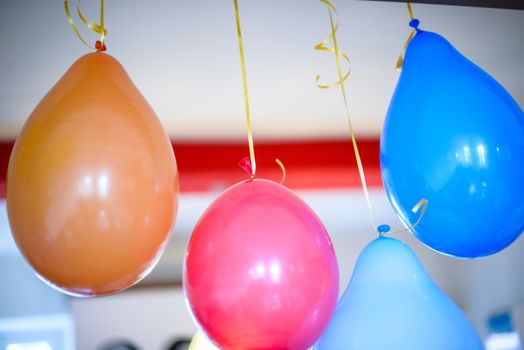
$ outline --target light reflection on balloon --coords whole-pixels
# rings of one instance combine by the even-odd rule
[[[131,286],[147,274],[159,259],[171,232],[177,210],[178,172],[171,144],[154,112],[133,84],[118,61],[105,53],[90,53],[78,59],[37,106],[26,122],[15,144],[9,163],[7,189],[7,208],[13,236],[20,250],[40,278],[63,292],[78,296],[94,296],[111,294]]]
[[[208,208],[194,229],[186,253],[184,273],[184,286],[189,305],[196,320],[209,337],[223,349],[305,349],[313,344],[320,335],[329,321],[335,306],[338,294],[338,267],[331,242],[321,222],[306,204],[285,187],[271,181],[255,179],[238,183],[227,190]]]
[[[431,248],[442,253],[463,258],[481,257],[498,252],[513,242],[524,229],[524,138],[524,113],[507,91],[491,77],[458,52],[449,42],[437,34],[419,30],[408,46],[401,75],[387,113],[381,139],[381,167],[384,186],[396,211],[407,227],[415,222],[417,215],[410,210],[422,198],[428,199],[428,209],[422,221],[413,230],[416,237]]]
[[[338,305],[334,315],[324,334],[315,346],[315,350],[421,350],[480,350],[484,349],[481,341],[473,327],[461,310],[434,284],[411,249],[399,240],[383,237],[377,239],[366,246],[359,256],[349,285]]]

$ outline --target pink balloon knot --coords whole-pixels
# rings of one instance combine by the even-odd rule
[[[251,178],[255,177],[254,176],[251,162],[250,157],[245,157],[239,161],[239,166],[250,175]]]

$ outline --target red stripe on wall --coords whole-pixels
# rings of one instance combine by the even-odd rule
[[[282,174],[280,167],[275,163],[275,158],[279,158],[284,164],[287,172],[285,185],[293,189],[317,189],[361,187],[352,146],[349,140],[315,140],[313,141],[289,141],[263,142],[257,143],[255,147],[257,166],[257,178],[264,178],[280,181]],[[226,188],[235,183],[249,177],[238,165],[239,160],[249,155],[246,143],[229,143],[209,142],[203,143],[173,142],[174,149],[180,174],[181,191],[185,192],[214,190]],[[369,187],[382,187],[379,159],[379,141],[375,139],[363,139],[358,143]],[[9,158],[14,142],[0,142],[0,198],[5,198],[5,181]]]

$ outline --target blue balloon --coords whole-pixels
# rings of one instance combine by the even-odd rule
[[[462,312],[432,281],[411,249],[399,240],[388,238],[379,238],[372,242],[361,252],[348,288],[337,306],[335,313],[328,327],[315,346],[316,350],[465,350],[480,350],[484,348],[480,339],[471,324]]]
[[[524,229],[524,113],[505,89],[490,76],[458,52],[446,39],[435,33],[419,30],[407,48],[401,75],[388,110],[381,139],[381,167],[383,182],[389,198],[401,219],[407,226],[415,222],[419,214],[410,212],[412,208],[422,197],[428,200],[427,210],[419,225],[412,229],[417,238],[432,249],[445,254],[463,258],[481,257],[498,252],[513,242]]]

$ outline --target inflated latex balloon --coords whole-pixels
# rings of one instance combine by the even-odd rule
[[[152,109],[134,85],[118,61],[105,53],[90,53],[78,59],[35,108],[23,128],[16,142],[9,162],[7,190],[7,205],[9,220],[14,238],[20,250],[39,276],[51,285],[68,294],[79,296],[95,296],[113,293],[131,286],[147,274],[159,258],[173,226],[177,208],[178,178],[176,163],[170,142]]]
[[[422,197],[428,200],[427,212],[414,230],[416,237],[429,247],[444,254],[465,258],[481,257],[498,252],[513,242],[524,229],[524,115],[520,107],[500,84],[462,55],[442,37],[434,33],[419,30],[408,46],[401,75],[387,113],[381,140],[381,166],[384,185],[391,202],[406,225],[413,224],[419,216],[410,210]]]
[[[338,266],[331,241],[320,220],[304,202],[283,186],[271,181],[255,179],[238,183],[226,190],[204,213],[194,230],[187,248],[184,271],[184,285],[187,299],[194,317],[209,338],[222,349],[292,349],[303,350],[314,344],[328,323],[336,305],[339,283]]]
[[[411,249],[399,240],[388,238],[379,238],[372,242],[361,252],[349,285],[338,305],[335,314],[325,332],[315,346],[316,350],[434,350],[480,350],[484,347],[471,324],[462,312],[432,281]]]
[[[197,331],[199,332],[196,332],[192,339],[188,350],[219,350],[201,331]]]

